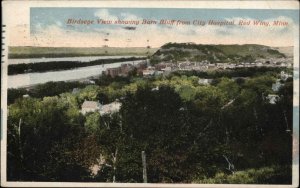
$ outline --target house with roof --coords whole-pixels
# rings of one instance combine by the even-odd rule
[[[277,100],[278,102],[280,98],[278,95],[274,94],[269,94],[266,98],[270,104],[276,104]]]
[[[129,72],[133,70],[134,68],[135,67],[131,64],[122,64],[120,68],[121,69],[120,74],[122,76],[128,76]]]
[[[286,71],[281,71],[280,75],[281,79],[285,81],[286,80],[290,77],[292,77],[292,75],[285,72]]]
[[[78,94],[80,91],[80,89],[78,88],[73,88],[72,93],[73,94]]]
[[[29,98],[30,97],[29,94],[25,94],[24,93],[23,98]]]
[[[273,83],[272,85],[272,89],[274,92],[278,92],[280,88],[281,87],[285,84],[282,84],[280,81],[280,79],[277,79],[276,83]]]
[[[198,83],[198,84],[203,85],[210,85],[212,83],[213,79],[205,79],[199,78]]]
[[[81,113],[84,115],[89,112],[94,112],[99,110],[100,108],[100,103],[97,101],[84,101],[84,102],[81,107]]]
[[[106,69],[105,74],[108,75],[109,75],[113,78],[119,75],[120,73],[121,75],[121,67],[116,67],[114,68],[110,68]]]
[[[110,114],[115,113],[119,111],[121,107],[121,103],[117,101],[115,101],[113,102],[105,105],[101,105],[99,111],[100,115]]]
[[[150,66],[148,67],[146,68],[148,69],[143,70],[142,74],[144,75],[142,76],[150,76],[155,74],[155,67]]]

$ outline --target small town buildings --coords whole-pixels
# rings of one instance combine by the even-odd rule
[[[128,64],[123,64],[119,67],[105,69],[107,70],[103,72],[105,73],[103,74],[111,76],[113,78],[117,76],[128,76],[128,74],[136,68],[137,69],[137,73],[139,74],[146,68],[147,64],[144,62],[145,63],[140,63],[136,65]]]
[[[285,81],[286,80],[290,77],[292,77],[292,75],[284,72],[285,71],[281,71],[280,76],[281,79]]]
[[[204,79],[200,78],[198,81],[198,84],[203,85],[210,85],[212,83],[213,79]]]
[[[121,68],[119,67],[115,67],[117,68],[110,68],[106,69],[105,74],[111,76],[113,78],[117,76],[121,73]]]
[[[156,70],[161,70],[165,68],[166,68],[166,63],[158,63],[160,64],[156,64],[155,67]]]
[[[226,69],[227,65],[226,63],[217,63],[217,68],[222,69]]]
[[[121,103],[117,101],[115,101],[109,104],[103,105],[102,104],[99,110],[100,115],[111,114],[119,111],[121,106]]]
[[[155,67],[149,66],[147,69],[143,70],[142,74],[143,72],[143,76],[150,76],[155,74]]]
[[[97,112],[97,111],[101,114],[99,115],[111,114],[119,111],[121,106],[121,103],[117,101],[115,101],[111,103],[105,105],[101,105],[98,101],[84,101],[84,102],[81,107],[81,113],[84,115],[90,112]]]
[[[158,75],[163,75],[164,72],[162,71],[155,71],[155,73],[153,74]]]
[[[157,86],[153,88],[152,87],[151,91],[158,91],[159,90],[159,86]]]
[[[281,67],[286,67],[288,65],[286,63],[282,62],[280,64]]]
[[[131,64],[122,64],[120,68],[121,70],[120,69],[120,74],[118,75],[123,76],[127,76],[131,70],[132,71],[134,68],[135,67]]]
[[[267,97],[268,102],[271,104],[277,104],[275,103],[279,100],[279,96],[275,94],[269,94]]]
[[[169,72],[172,71],[172,67],[167,67],[160,69],[165,72]]]
[[[259,63],[261,62],[257,63],[256,62],[256,66],[260,67],[263,66],[263,63]]]
[[[280,79],[277,79],[276,83],[273,83],[272,85],[272,89],[274,92],[278,92],[280,88],[281,87],[285,84],[282,84],[280,81]]]
[[[153,70],[149,70],[147,69],[142,71],[143,76],[149,76],[154,75],[155,71]]]
[[[84,102],[81,107],[81,113],[85,115],[86,113],[90,112],[94,112],[100,110],[100,103],[97,101],[84,101]]]
[[[207,68],[210,69],[211,69],[215,68],[215,64],[207,64]]]
[[[81,80],[80,83],[89,84],[95,84],[95,81],[90,79],[83,79],[85,80]]]
[[[78,94],[80,91],[80,89],[78,88],[73,88],[72,93],[73,94]]]
[[[134,66],[138,69],[141,68],[142,69],[146,69],[147,67],[147,61],[139,63],[136,65]]]
[[[24,93],[23,98],[29,98],[30,97],[29,94],[25,94]]]
[[[228,65],[227,68],[231,68],[229,69],[235,68],[236,65],[232,63]]]

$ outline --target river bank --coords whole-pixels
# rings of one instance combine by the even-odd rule
[[[34,85],[40,84],[52,81],[56,82],[59,81],[64,81],[86,79],[92,77],[98,76],[102,74],[102,72],[109,68],[115,68],[120,66],[123,64],[137,64],[145,61],[143,60],[138,60],[134,61],[126,61],[115,63],[99,65],[91,66],[76,68],[69,70],[55,71],[51,71],[40,73],[30,73],[13,75],[9,75],[8,78],[8,88],[17,88],[30,87]]]

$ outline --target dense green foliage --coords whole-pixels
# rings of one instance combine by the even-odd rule
[[[63,61],[45,62],[27,63],[16,64],[12,64],[8,65],[8,75],[20,74],[30,72],[45,72],[49,71],[66,70],[74,68],[84,67],[91,66],[107,64],[121,62],[128,61],[132,61],[145,59],[146,58],[142,58],[130,57],[131,58],[126,58],[106,59],[101,59],[83,63],[84,62],[76,61]]]
[[[88,84],[81,83],[76,81],[72,82],[67,82],[62,81],[58,82],[48,82],[44,84],[40,84],[36,86],[32,89],[27,90],[23,88],[17,89],[11,88],[13,89],[8,89],[8,104],[12,104],[17,99],[23,96],[24,95],[28,95],[32,97],[38,98],[42,98],[48,96],[53,96],[58,95],[65,92],[70,92],[74,88],[82,88],[86,86]]]
[[[171,75],[182,75],[193,76],[197,76],[201,78],[209,78],[214,79],[224,77],[230,78],[239,77],[250,77],[262,75],[267,74],[274,76],[279,73],[283,70],[285,71],[289,71],[288,69],[276,67],[252,67],[248,68],[237,68],[229,70],[213,71],[182,71],[172,72]]]
[[[209,184],[237,184],[241,183],[246,184],[264,184],[267,182],[273,184],[280,184],[283,182],[290,182],[292,174],[291,173],[291,167],[287,166],[288,167],[280,167],[273,166],[269,167],[265,167],[257,169],[248,169],[244,171],[237,171],[237,172],[233,174],[217,173],[214,178],[203,179],[198,181],[194,181],[194,183]]]
[[[31,93],[37,92],[29,98],[13,97],[23,95],[24,89],[9,93],[9,97],[13,98],[9,107],[8,126],[8,180],[37,181],[85,181],[110,182],[142,182],[142,167],[141,152],[145,150],[147,165],[148,182],[155,183],[161,182],[166,183],[178,182],[183,183],[248,183],[291,184],[292,146],[292,136],[288,129],[292,129],[292,114],[293,80],[289,79],[283,82],[284,86],[277,93],[280,97],[276,104],[270,104],[266,96],[275,92],[271,90],[272,85],[279,76],[279,69],[260,68],[203,73],[195,72],[178,72],[165,76],[159,76],[150,78],[134,77],[124,78],[120,77],[112,78],[104,76],[96,80],[96,85],[80,86],[69,84],[66,91],[54,83],[42,85],[32,89]],[[80,114],[81,104],[86,100],[99,101],[103,104],[111,103],[117,99],[122,103],[120,112],[108,115],[101,115],[97,112],[91,112],[85,115]],[[198,84],[199,78],[214,78],[213,84],[209,85]],[[72,86],[81,89],[74,93],[70,92]],[[96,166],[96,170],[96,174],[92,174],[92,168]],[[48,88],[54,91],[46,96]],[[238,79],[234,77],[243,77]]]

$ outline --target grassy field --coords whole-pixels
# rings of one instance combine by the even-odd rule
[[[9,53],[8,57],[11,58],[27,58],[50,57],[64,57],[87,56],[111,56],[124,55],[135,56],[133,55],[142,56],[151,55],[158,49],[154,48],[150,48],[150,49],[142,47],[116,48],[118,47],[93,47],[89,48],[57,47],[31,47],[27,46],[29,47],[9,47]]]

